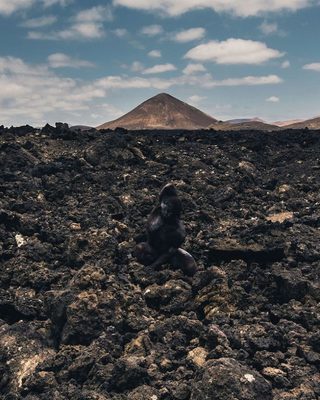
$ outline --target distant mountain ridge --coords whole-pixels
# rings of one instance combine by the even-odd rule
[[[185,129],[189,130],[198,129],[204,129],[208,127],[217,120],[194,107],[166,93],[161,93],[142,103],[131,111],[118,119],[103,124],[97,127],[97,129],[113,129],[120,127],[131,130],[158,129]]]
[[[307,128],[312,130],[316,130],[320,129],[320,117],[315,117],[317,118],[314,118],[299,122],[288,125],[283,128],[287,129],[303,129]]]
[[[225,121],[226,123],[235,124],[246,123],[255,121],[256,122],[260,122],[265,123],[265,121],[259,118],[255,117],[256,118],[244,118],[232,119]]]
[[[273,123],[269,123],[259,118],[241,118],[224,121],[220,121],[192,106],[166,93],[161,93],[145,101],[118,119],[105,123],[97,127],[98,130],[107,129],[124,128],[128,130],[163,130],[182,129],[189,130],[208,129],[228,131],[244,130],[275,131],[283,129],[302,129],[306,128],[313,129],[320,129],[320,117],[307,120],[278,121]],[[78,126],[79,129],[87,129],[87,127]]]
[[[235,123],[225,122],[221,122],[215,123],[210,126],[210,129],[214,130],[223,131],[233,131],[248,130],[269,131],[274,131],[282,129],[275,125],[267,124],[267,123],[255,120],[248,120],[247,122]]]
[[[295,120],[279,121],[274,122],[271,124],[281,127],[286,127],[293,124],[303,122],[303,120],[301,119],[293,119]]]

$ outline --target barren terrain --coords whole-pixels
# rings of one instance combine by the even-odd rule
[[[123,130],[75,133],[62,126],[57,129],[47,126],[40,132],[28,127],[0,130],[0,334],[0,398],[7,400],[105,400],[109,399],[150,400],[254,400],[317,400],[320,395],[320,285],[320,131],[246,132],[183,131],[161,132],[127,132]],[[200,269],[192,279],[166,265],[158,272],[139,265],[130,255],[135,242],[143,239],[145,223],[161,187],[168,182],[174,182],[185,205],[183,217],[188,235],[184,248],[194,255]]]

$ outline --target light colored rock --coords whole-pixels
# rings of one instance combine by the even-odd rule
[[[291,190],[291,186],[287,184],[284,184],[280,186],[277,189],[278,193],[281,194],[289,192]]]
[[[70,225],[70,229],[74,231],[80,231],[81,229],[81,227],[80,223],[71,223]]]
[[[199,367],[201,367],[205,364],[206,360],[206,358],[208,354],[207,350],[202,347],[197,347],[189,352],[187,356],[187,359],[191,360],[193,363]]]
[[[17,234],[16,236],[15,234],[15,238],[17,245],[18,249],[19,248],[25,245],[26,243],[27,245],[27,242],[21,234]]]
[[[256,170],[255,166],[251,163],[247,161],[241,161],[238,165],[238,166],[241,170],[245,171],[250,174],[254,174]]]
[[[270,221],[276,223],[274,222],[279,222],[281,223],[289,219],[292,219],[294,215],[292,212],[282,212],[280,213],[272,214],[267,216],[266,219]]]
[[[123,204],[127,206],[127,205],[131,205],[134,204],[134,200],[132,198],[130,194],[125,194],[121,196],[120,195],[120,199]]]
[[[253,375],[251,374],[245,374],[244,377],[248,382],[253,383],[251,382],[255,381],[255,379]]]
[[[267,367],[262,370],[262,375],[269,378],[275,378],[277,376],[285,376],[286,374],[285,372],[277,368],[269,367]]]

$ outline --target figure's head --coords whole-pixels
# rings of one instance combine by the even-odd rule
[[[162,202],[163,199],[167,197],[178,197],[178,195],[174,185],[171,183],[169,183],[165,185],[160,192],[159,197],[160,202]]]
[[[182,210],[182,207],[181,202],[178,197],[170,196],[168,197],[164,197],[161,201],[160,205],[161,209],[161,214],[164,219],[172,219],[179,218]]]

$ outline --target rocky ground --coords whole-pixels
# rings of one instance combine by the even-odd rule
[[[214,132],[91,132],[75,133],[62,126],[56,129],[48,126],[40,132],[28,127],[0,130],[0,354],[0,398],[7,400],[98,400],[115,399],[144,400],[170,399],[213,400],[313,400],[320,398],[320,285],[320,133],[311,131],[265,133],[249,132],[218,133]],[[156,201],[159,190],[166,182],[174,182],[183,200],[188,237],[184,247],[194,255],[200,269],[192,279],[166,265],[158,272],[139,265],[130,255],[136,241],[142,240],[146,219]]]

